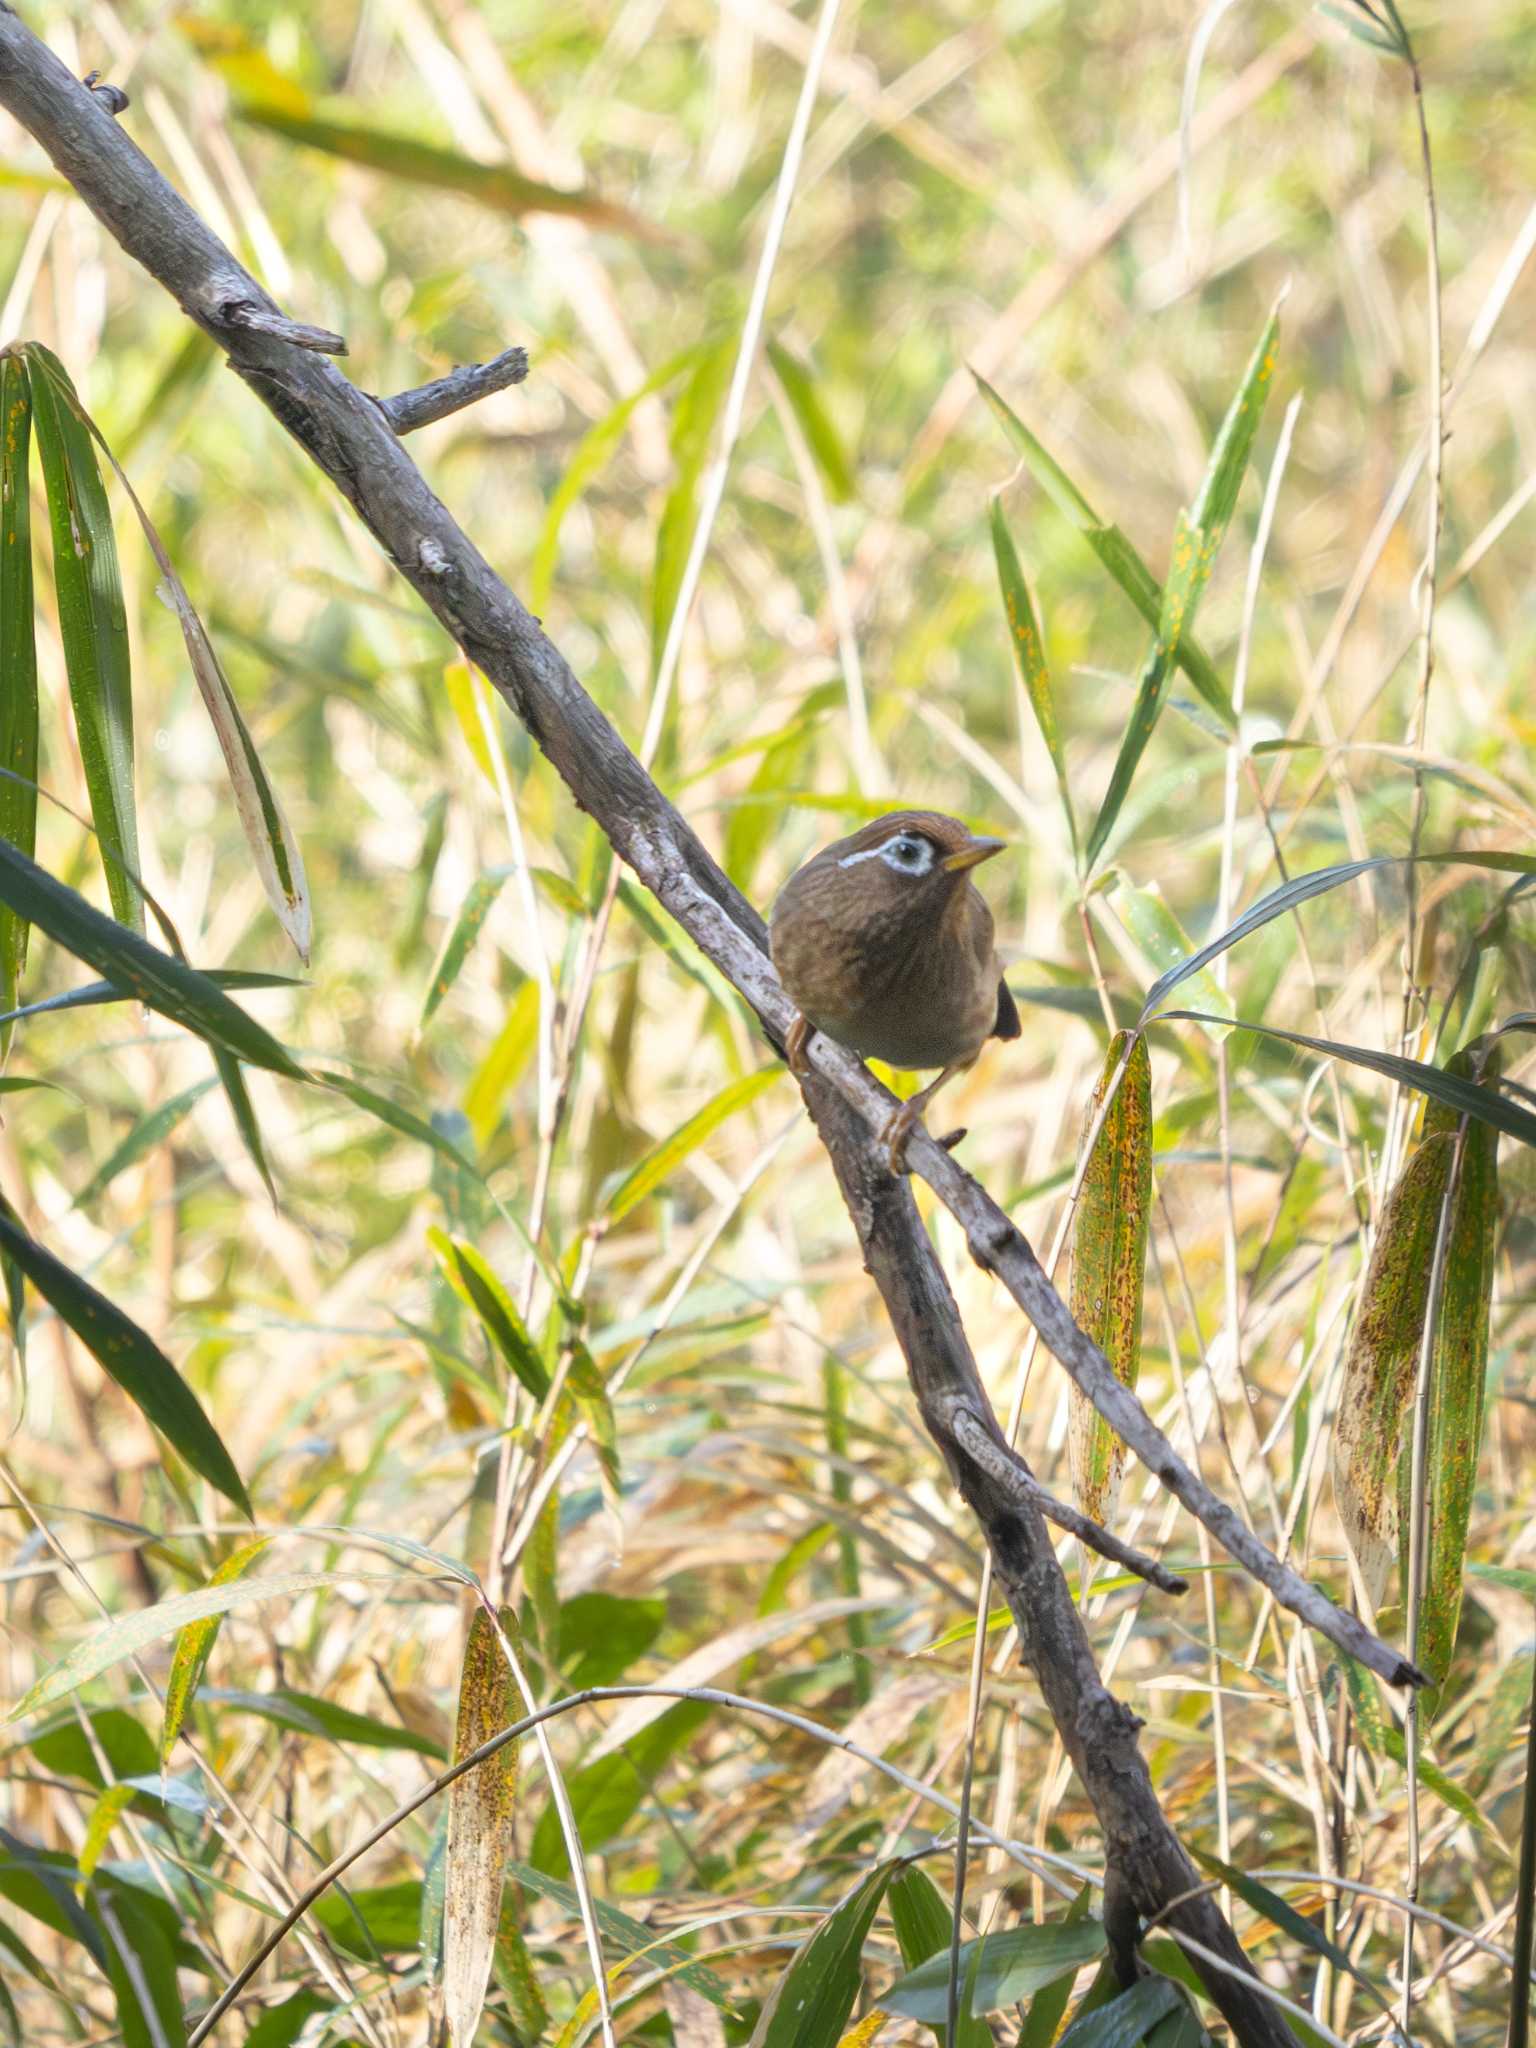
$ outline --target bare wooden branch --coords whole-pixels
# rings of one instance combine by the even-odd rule
[[[496,392],[523,381],[529,372],[526,348],[512,346],[487,363],[460,366],[433,382],[387,399],[374,399],[394,432],[401,436],[463,409]]]
[[[215,316],[223,325],[274,338],[294,347],[326,354],[344,355],[348,352],[345,338],[328,330],[293,320],[275,309],[247,299],[231,299],[220,303]]]
[[[1034,1506],[1045,1519],[1066,1530],[1107,1560],[1116,1562],[1165,1592],[1179,1596],[1188,1591],[1188,1581],[1123,1541],[1075,1507],[1048,1492],[1032,1474],[1020,1455],[993,1434],[985,1419],[959,1400],[951,1404],[951,1428],[957,1445],[1015,1499]]]

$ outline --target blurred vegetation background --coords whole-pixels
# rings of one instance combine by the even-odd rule
[[[206,1046],[127,1004],[22,1024],[7,1074],[50,1082],[7,1103],[0,1186],[34,1233],[151,1334],[198,1391],[275,1539],[259,1570],[339,1574],[226,1619],[188,1728],[263,1845],[221,1816],[184,1750],[183,1808],[142,1789],[109,1854],[149,1866],[198,1949],[203,2005],[256,1942],[275,1890],[299,1885],[420,1781],[426,1747],[448,1743],[463,1642],[463,1588],[428,1558],[380,1552],[372,1532],[484,1569],[506,1366],[444,1273],[440,1232],[467,1242],[555,1351],[560,1338],[528,1232],[581,1300],[586,1348],[611,1387],[619,1487],[583,1443],[529,1496],[512,1581],[539,1683],[717,1682],[849,1730],[956,1797],[980,1553],[919,1426],[902,1366],[794,1089],[740,1005],[628,883],[608,916],[601,837],[508,717],[495,712],[526,853],[511,845],[473,694],[455,652],[345,507],[216,355],[9,129],[0,189],[0,336],[57,352],[153,518],[225,664],[297,836],[315,906],[302,986],[241,997],[300,1057],[333,1066],[431,1123],[479,1172],[334,1096],[251,1073],[275,1204],[216,1087],[145,1123],[212,1072]],[[1325,15],[1258,5],[1206,18],[1192,124],[1180,129],[1194,17],[1164,4],[844,5],[799,167],[759,362],[655,755],[661,782],[765,911],[778,885],[819,843],[896,803],[945,808],[1008,835],[985,876],[1025,1035],[990,1048],[945,1107],[971,1128],[963,1156],[1040,1248],[1057,1227],[1106,1033],[1096,978],[1123,1019],[1167,955],[1217,930],[1287,873],[1410,848],[1424,482],[1377,530],[1430,417],[1424,182],[1407,72]],[[551,13],[501,0],[28,7],[77,72],[98,68],[133,96],[122,119],[180,190],[295,316],[346,335],[354,379],[383,395],[525,344],[528,381],[421,433],[411,452],[606,711],[638,746],[815,23],[774,0],[627,0]],[[1151,1034],[1154,1196],[1140,1391],[1178,1443],[1304,1571],[1347,1599],[1350,1585],[1327,1477],[1330,1420],[1371,1235],[1395,1166],[1392,1088],[1248,1034]],[[1530,0],[1419,12],[1410,20],[1434,146],[1449,402],[1423,845],[1531,849],[1536,455]],[[621,2039],[738,2042],[814,1916],[946,1815],[804,1735],[693,1703],[599,1761],[605,1714],[570,1716],[550,1736],[570,1779],[594,1891],[712,1963],[723,2004],[638,1962],[616,1984]],[[1242,1865],[1301,1873],[1279,1887],[1395,1995],[1409,1795],[1384,1694],[1379,1745],[1361,1739],[1343,1675],[1229,1569],[1175,1604],[1138,1585],[1084,1594],[1092,1637],[1186,1840]],[[1441,1777],[1420,1803],[1421,1899],[1412,1962],[1416,2038],[1500,2042],[1531,1686],[1530,1176],[1506,1141],[1484,1439],[1468,1557],[1504,1578],[1470,1577],[1452,1678],[1428,1750]],[[1017,678],[988,533],[997,491],[1039,614],[1080,819],[1092,818],[1120,744],[1147,635],[975,392],[974,367],[1161,576],[1211,443],[1273,302],[1287,286],[1273,391],[1198,636],[1231,687],[1262,488],[1298,399],[1246,650],[1246,744],[1296,742],[1257,755],[1224,829],[1230,748],[1180,677],[1085,907],[1047,753]],[[7,1402],[6,1692],[16,1695],[109,1616],[203,1584],[245,1525],[175,1460],[41,1300]],[[142,867],[198,965],[298,972],[251,865],[159,573],[117,493],[132,656]],[[1398,1050],[1406,909],[1401,869],[1355,883],[1238,946],[1220,969],[1236,1016]],[[289,1945],[257,1987],[295,2032],[421,2039],[420,1888],[436,1838],[435,1808],[408,1822],[351,1877],[375,1903]],[[151,1771],[160,1708],[119,1664],[7,1758],[6,1827],[77,1854],[106,1778]],[[1418,890],[1419,965],[1434,1012],[1462,977],[1441,1056],[1536,999],[1528,909],[1496,908],[1507,878],[1432,868]],[[994,1829],[1099,1868],[1101,1844],[1046,1717],[999,1633],[976,1745],[976,1811]],[[1028,1371],[1021,1446],[1046,1485],[1066,1492],[1067,1384],[940,1212],[931,1219],[1001,1410]],[[590,1973],[566,1893],[524,1888],[481,2038],[579,2038]],[[5,1958],[18,2039],[114,2037],[109,1986],[68,1933],[33,1917]],[[1266,1976],[1342,2035],[1383,2023],[1360,1983],[1248,1906],[1236,1920]],[[39,579],[40,783],[85,810],[50,581]],[[1132,1464],[1115,1518],[1130,1539],[1198,1568],[1196,1528]],[[1059,1908],[1000,1852],[978,1846],[968,1928]],[[65,810],[40,809],[38,859],[106,902],[88,835]],[[524,1770],[516,1855],[550,1881],[567,1875],[539,1769]],[[78,961],[34,939],[23,999],[82,978]],[[867,2005],[901,1963],[880,1919],[865,1944]],[[507,168],[583,199],[532,213]],[[541,1083],[540,983],[560,996]],[[1351,1895],[1304,1874],[1344,1875],[1388,1896]]]

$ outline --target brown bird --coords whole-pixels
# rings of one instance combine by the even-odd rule
[[[786,1055],[797,1078],[808,1072],[804,1046],[814,1029],[861,1055],[904,1069],[942,1069],[937,1078],[897,1109],[881,1132],[892,1172],[902,1172],[906,1139],[929,1101],[950,1078],[973,1063],[988,1037],[1017,1038],[1022,1030],[1015,1002],[1000,973],[991,912],[968,872],[1003,849],[1003,840],[973,835],[963,823],[939,813],[911,810],[888,813],[819,852],[790,878],[775,903],[770,924],[770,956],[798,1013],[786,1039]],[[960,1130],[941,1142],[951,1146],[965,1134]]]

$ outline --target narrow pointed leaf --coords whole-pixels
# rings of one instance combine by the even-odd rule
[[[1143,1006],[1141,1022],[1149,1021],[1165,996],[1243,938],[1307,900],[1374,871],[1408,865],[1408,860],[1398,856],[1378,856],[1333,865],[1293,878],[1260,900],[1215,939],[1171,965],[1149,989]],[[1420,864],[1456,864],[1524,874],[1536,874],[1536,856],[1453,849],[1411,857]]]
[[[213,1709],[251,1713],[279,1727],[316,1739],[371,1749],[406,1751],[436,1757],[444,1756],[444,1744],[429,1735],[419,1733],[396,1722],[385,1722],[339,1705],[323,1697],[284,1687],[265,1692],[203,1686],[198,1689],[197,1700]]]
[[[549,1391],[550,1379],[543,1357],[513,1300],[481,1254],[470,1244],[433,1228],[427,1234],[450,1285],[473,1311],[516,1378],[538,1402],[543,1400]]]
[[[150,1899],[127,1884],[93,1884],[89,1896],[106,1934],[106,1970],[115,1995],[124,2048],[186,2048],[186,2025],[179,1993],[177,1960],[171,1938],[155,1908],[165,1902]]]
[[[1104,2005],[1074,2021],[1061,2038],[1061,2048],[1131,2048],[1148,2037],[1157,2024],[1178,2009],[1184,2002],[1180,1991],[1170,1978],[1155,1974],[1144,1977]]]
[[[206,1077],[179,1093],[135,1124],[75,1198],[75,1207],[87,1208],[118,1175],[163,1143],[214,1084],[214,1077]]]
[[[1130,790],[1135,771],[1160,714],[1168,680],[1190,631],[1227,529],[1274,372],[1278,334],[1278,305],[1266,325],[1219,431],[1195,505],[1187,516],[1181,514],[1161,603],[1155,641],[1144,663],[1132,714],[1086,851],[1090,865],[1102,850]]]
[[[287,1575],[209,1586],[192,1593],[176,1596],[112,1621],[81,1641],[12,1708],[6,1719],[14,1721],[53,1704],[136,1651],[194,1621],[247,1604],[367,1579],[399,1585],[392,1575],[324,1572]]]
[[[160,1750],[161,1772],[166,1770],[193,1696],[200,1684],[222,1622],[221,1610],[187,1623],[178,1633],[165,1689]],[[236,1549],[216,1568],[209,1581],[210,1587],[221,1587],[238,1581],[271,1540],[264,1535]]]
[[[1457,1074],[1410,1059],[1238,1018],[1233,1020],[1240,1029],[1299,1046],[1379,1073],[1444,1105],[1532,1146],[1536,1146],[1536,1115],[1519,1107],[1492,1088],[1481,1088]],[[1175,1010],[1161,1013],[1161,1021],[1187,1019],[1208,1024],[1228,1021],[1199,1012]]]
[[[901,1871],[891,1885],[888,1906],[897,1935],[903,1969],[909,1972],[933,1956],[948,1952],[952,1931],[952,1905],[921,1866],[913,1863]],[[956,2048],[992,2048],[993,2034],[985,2021],[962,2013],[956,2031]],[[948,2048],[948,2028],[941,2024],[934,2029],[941,2048]]]
[[[676,1966],[678,1976],[720,2009],[730,2012],[732,2004],[728,1988],[707,1965],[690,1957],[687,1951],[671,1943],[657,1943],[654,1931],[602,1898],[594,1897],[591,1903],[605,1946],[627,1955],[645,1951],[670,1971]],[[568,1883],[551,1877],[520,1861],[510,1865],[511,1876],[526,1890],[557,1903],[569,1919],[579,1918],[580,1906],[575,1892]]]
[[[732,1116],[765,1093],[781,1077],[781,1068],[761,1068],[726,1086],[672,1134],[644,1156],[622,1181],[608,1205],[608,1222],[617,1223],[670,1178],[674,1171],[701,1143]]]
[[[216,1045],[210,1048],[237,1129],[248,1154],[256,1167],[275,1207],[277,1203],[276,1189],[267,1159],[260,1125],[246,1085],[240,1061],[223,1047]]]
[[[0,777],[0,835],[30,856],[35,848],[38,748],[38,707],[28,462],[31,436],[31,398],[28,368],[18,355],[0,356],[0,767],[11,772]],[[8,907],[0,908],[0,1005],[9,1012],[17,1003],[29,929],[26,920]]]
[[[1363,1286],[1345,1365],[1330,1455],[1336,1503],[1347,1540],[1373,1602],[1379,1606],[1398,1547],[1398,1470],[1403,1451],[1404,1423],[1413,1392],[1435,1241],[1454,1141],[1442,1133],[1426,1139],[1408,1162],[1385,1205]]]
[[[1072,841],[1076,847],[1076,826],[1055,708],[1051,679],[1029,591],[999,498],[993,497],[990,517],[995,560],[1016,666],[1053,765]]]
[[[0,898],[71,952],[109,978],[117,989],[183,1026],[211,1044],[220,1045],[253,1064],[295,1079],[306,1078],[302,1070],[277,1040],[229,998],[213,979],[152,944],[138,932],[115,923],[13,846],[0,839]]]
[[[151,1338],[111,1302],[27,1234],[8,1207],[0,1207],[0,1248],[20,1269],[107,1372],[188,1464],[248,1517],[253,1513],[243,1482],[222,1441],[190,1387]]]
[[[1155,971],[1165,972],[1171,964],[1182,960],[1190,953],[1188,938],[1154,882],[1143,889],[1122,885],[1115,890],[1112,901],[1137,947]],[[1195,999],[1209,1014],[1232,1016],[1232,1001],[1213,975],[1197,969]],[[1224,1027],[1211,1032],[1218,1040],[1226,1035]]]
[[[897,1867],[892,1861],[878,1864],[825,1919],[796,1954],[771,1994],[752,2038],[751,2048],[836,2048],[850,2015],[862,1982],[861,1958],[865,1938]]]
[[[449,1787],[445,1872],[443,1994],[451,2048],[471,2048],[480,2021],[500,1919],[504,1875],[513,1844],[519,1746],[512,1741]],[[511,1673],[490,1614],[477,1605],[469,1629],[462,1667],[454,1757],[456,1762],[496,1735],[517,1716]],[[501,1610],[501,1628],[511,1633],[516,1624],[510,1609]]]
[[[1102,1922],[1065,1920],[1018,1927],[964,1943],[959,1954],[962,1980],[970,1986],[970,2012],[976,2017],[1027,1997],[1063,1975],[1074,1972],[1105,1954],[1106,1941]],[[935,2026],[946,2020],[950,1959],[946,1952],[931,1958],[882,1994],[882,2003],[890,2010]],[[979,1946],[981,1956],[973,1975],[971,1966]]]
[[[1113,1082],[1119,1083],[1086,1167],[1072,1230],[1071,1305],[1074,1318],[1103,1350],[1121,1383],[1134,1390],[1139,1372],[1147,1234],[1151,1192],[1152,1121],[1149,1060],[1144,1037],[1121,1031],[1114,1036],[1084,1121],[1089,1129]],[[1074,1494],[1083,1511],[1102,1524],[1113,1520],[1125,1457],[1125,1445],[1075,1385],[1070,1390],[1069,1452]]]
[[[117,919],[142,934],[145,913],[136,882],[140,869],[133,777],[134,749],[128,631],[112,520],[93,444],[80,417],[72,383],[59,360],[39,343],[26,345],[37,446],[49,508],[59,626],[92,816],[102,849],[109,897]]]
[[[133,993],[110,981],[96,981],[14,1009],[0,1016],[0,1025],[39,1015],[133,1000]],[[294,977],[267,972],[223,969],[194,970],[220,990],[302,986]]]
[[[453,985],[511,870],[505,865],[478,876],[471,886],[429,975],[427,992],[419,1023],[425,1027]]]
[[[1482,1435],[1491,1303],[1499,1218],[1497,1133],[1486,1124],[1468,1119],[1455,1183],[1445,1271],[1431,1358],[1425,1465],[1426,1490],[1424,1572],[1417,1660],[1438,1689],[1449,1672],[1461,1610],[1463,1566]],[[1452,1137],[1460,1120],[1448,1109],[1433,1103],[1425,1114],[1425,1131]],[[1471,1079],[1471,1048],[1451,1061],[1451,1071]]]
[[[93,1806],[78,1856],[78,1862],[82,1877],[87,1880],[93,1875],[105,1852],[109,1840],[119,1821],[135,1796],[135,1786],[119,1782],[106,1788]]]
[[[766,345],[766,352],[833,501],[845,504],[857,495],[852,469],[840,438],[823,405],[811,370],[780,342],[771,338]]]
[[[651,624],[651,664],[653,676],[659,665],[698,517],[697,493],[734,358],[736,339],[733,334],[702,354],[674,409],[671,448],[675,472],[658,527],[652,583]]]
[[[1081,534],[1117,586],[1152,630],[1158,629],[1162,605],[1162,586],[1131,542],[1118,527],[1104,524],[1062,469],[995,390],[973,370],[980,391],[1021,456],[1026,467],[1059,510]],[[1212,662],[1191,638],[1186,637],[1177,653],[1177,662],[1227,731],[1235,730],[1236,721],[1229,695]]]
[[[1191,1854],[1208,1874],[1221,1879],[1255,1912],[1263,1916],[1313,1952],[1328,1959],[1335,1968],[1354,1977],[1377,2006],[1385,2008],[1386,2003],[1374,1979],[1317,1925],[1273,1890],[1241,1869],[1191,1846]]]

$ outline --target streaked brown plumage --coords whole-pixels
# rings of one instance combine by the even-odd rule
[[[770,927],[771,954],[782,983],[800,1013],[786,1043],[791,1067],[803,1076],[805,1040],[816,1029],[858,1053],[904,1069],[941,1067],[938,1077],[897,1111],[883,1133],[893,1171],[899,1171],[908,1134],[928,1102],[947,1080],[973,1062],[988,1037],[1017,1038],[1020,1019],[994,953],[992,912],[969,878],[969,870],[1002,849],[1003,841],[975,836],[959,821],[938,813],[910,810],[889,813],[819,852],[790,878],[774,906]]]

